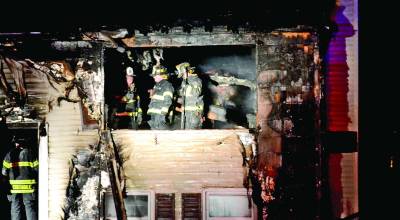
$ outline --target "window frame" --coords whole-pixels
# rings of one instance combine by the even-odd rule
[[[155,218],[155,192],[151,190],[127,190],[126,195],[128,196],[143,195],[147,195],[149,199],[148,201],[149,218],[150,220],[154,220]],[[103,214],[103,218],[104,220],[108,219],[113,220],[117,220],[117,217],[114,218],[106,217],[106,201],[105,199],[107,195],[111,195],[112,197],[112,192],[110,191],[108,191],[104,193],[103,197],[103,204],[104,209]],[[128,220],[140,220],[140,218],[134,217],[127,217]]]
[[[208,216],[209,208],[208,196],[211,195],[231,195],[233,196],[238,195],[242,195],[247,197],[247,189],[243,188],[211,188],[203,190],[202,195],[203,217],[204,220],[253,220],[257,219],[257,210],[256,206],[252,200],[251,201],[251,217],[210,217]],[[251,191],[250,189],[250,193],[251,195]]]

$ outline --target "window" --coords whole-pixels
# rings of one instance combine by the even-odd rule
[[[204,205],[205,209],[204,214],[204,219],[209,220],[224,220],[228,219],[233,220],[247,220],[256,219],[255,214],[256,212],[254,208],[249,208],[249,198],[248,200],[246,189],[232,188],[228,189],[208,189],[204,191]],[[251,205],[254,207],[254,204]]]
[[[127,197],[123,200],[125,200],[125,206],[128,220],[150,220],[154,214],[152,207],[154,207],[154,194],[150,191],[129,191]],[[112,193],[105,193],[105,220],[117,220],[117,216],[115,211],[115,207]]]

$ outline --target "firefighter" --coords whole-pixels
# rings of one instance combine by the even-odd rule
[[[128,128],[133,129],[137,129],[139,124],[141,123],[142,117],[142,112],[140,106],[140,97],[138,96],[137,89],[134,82],[134,77],[135,75],[132,67],[127,67],[126,72],[126,76],[127,90],[124,96],[122,97],[121,102],[126,104],[125,105],[125,112],[117,113],[115,113],[115,116],[125,117],[129,117],[129,121]]]
[[[169,109],[171,106],[173,97],[174,89],[171,83],[167,81],[168,76],[166,68],[160,65],[153,66],[152,75],[154,79],[155,83],[153,89],[149,90],[150,97],[150,101],[149,108],[147,114],[151,116],[149,123],[151,129],[160,130],[164,130],[168,129],[167,120]]]
[[[182,79],[181,87],[179,91],[181,107],[177,110],[181,112],[181,129],[197,129],[201,128],[202,123],[203,119],[203,105],[204,107],[203,97],[201,96],[202,90],[202,81],[194,71],[194,67],[193,69],[187,61],[176,66],[178,73],[178,77]]]
[[[39,163],[36,154],[26,145],[25,140],[14,136],[13,141],[14,148],[8,152],[3,161],[2,174],[8,178],[11,186],[10,195],[7,196],[11,204],[11,220],[18,220],[25,219],[23,216],[24,211],[22,210],[24,207],[27,220],[37,220],[37,191],[38,169]]]

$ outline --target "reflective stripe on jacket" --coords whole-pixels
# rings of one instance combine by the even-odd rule
[[[13,194],[18,193],[31,193],[35,192],[37,183],[37,179],[38,169],[39,163],[36,156],[31,149],[23,148],[14,148],[9,152],[8,152],[3,161],[2,174],[9,177],[9,182],[11,186],[10,192]]]
[[[186,81],[182,81],[181,88],[178,94],[184,98],[184,105],[182,108],[183,111],[189,111],[201,113],[203,112],[203,100],[201,95],[202,91],[202,82],[200,78],[195,74],[191,75],[189,75]]]
[[[174,90],[171,84],[171,83],[166,80],[162,80],[154,86],[154,93],[151,98],[150,104],[149,105],[148,114],[157,114],[166,115],[172,103],[173,95]]]

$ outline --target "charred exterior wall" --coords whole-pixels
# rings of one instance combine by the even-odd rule
[[[317,207],[318,198],[319,162],[319,147],[318,136],[319,128],[318,107],[320,95],[319,74],[319,58],[316,35],[312,32],[299,29],[292,30],[281,30],[265,34],[250,33],[238,34],[219,32],[208,34],[201,31],[195,31],[190,34],[176,31],[169,34],[153,33],[146,36],[140,34],[124,42],[127,47],[138,47],[155,48],[175,46],[245,45],[256,45],[257,91],[257,117],[258,133],[257,140],[258,144],[256,165],[253,174],[262,176],[257,180],[253,180],[253,199],[260,208],[259,216],[266,215],[279,217],[285,219],[295,215],[309,219],[318,214],[318,208],[310,210],[301,204],[313,204]],[[243,187],[242,158],[237,151],[236,160],[232,160],[232,153],[226,162],[238,168],[226,170],[227,179],[209,175],[205,177],[215,185],[198,185],[188,179],[191,175],[198,175],[204,171],[196,170],[185,176],[183,170],[191,163],[180,163],[174,168],[181,171],[175,173],[170,171],[166,155],[170,155],[171,159],[190,154],[201,150],[200,157],[204,157],[205,150],[201,151],[203,145],[207,143],[207,138],[219,138],[215,133],[206,137],[199,137],[197,142],[195,137],[191,137],[185,142],[191,142],[193,146],[181,151],[177,149],[177,142],[170,138],[171,133],[147,131],[121,131],[114,131],[117,142],[121,147],[121,152],[125,157],[129,155],[124,167],[128,189],[153,189],[159,192],[170,193],[180,193],[211,186],[224,187]],[[217,171],[224,163],[223,158],[230,152],[227,148],[219,157],[215,164],[211,164],[207,171]],[[256,187],[267,183],[267,197],[263,197]],[[181,203],[178,196],[175,202],[175,210],[179,213]],[[164,157],[165,160],[145,163],[147,159],[159,160]],[[229,149],[235,148],[235,142],[228,142]],[[200,183],[208,182],[205,179],[196,179]],[[234,176],[229,172],[238,172]],[[158,144],[163,147],[156,148]],[[196,133],[191,130],[191,135]],[[209,166],[201,166],[205,169]],[[241,178],[232,178],[236,176]]]
[[[41,79],[36,76],[30,71],[26,71],[24,75],[24,81],[28,96],[27,99],[27,104],[35,109],[35,117],[44,118],[49,111],[48,102],[48,95],[49,85]],[[2,56],[0,59],[2,70],[7,82],[11,87],[12,91],[17,91],[14,79],[10,70],[4,60]],[[5,94],[4,90],[0,90],[0,95],[1,105],[5,105],[5,101],[7,98],[7,94]]]
[[[97,143],[98,135],[96,130],[82,131],[82,122],[81,109],[79,104],[62,101],[60,107],[56,107],[48,114],[47,119],[49,126],[49,157],[48,161],[49,167],[48,191],[49,201],[49,219],[62,219],[64,215],[63,207],[65,207],[66,197],[66,190],[70,180],[69,172],[71,168],[70,160],[72,159],[74,155],[81,151],[87,151],[90,145],[94,145]]]
[[[251,44],[256,45],[257,91],[257,141],[258,145],[256,162],[252,175],[257,178],[253,179],[253,198],[260,209],[259,216],[273,216],[284,219],[300,216],[305,219],[311,219],[320,214],[318,206],[321,180],[319,133],[319,102],[321,97],[320,90],[320,61],[317,35],[309,30],[293,29],[291,30],[280,30],[265,34],[255,33],[248,33],[240,35],[217,33],[211,37],[203,34],[173,32],[169,35],[153,33],[146,36],[138,36],[128,46],[136,47],[197,46],[215,45],[236,42],[232,44]],[[131,175],[138,178],[133,178],[131,183],[142,180],[135,174]],[[316,209],[310,209],[303,204],[313,204]],[[221,41],[222,37],[226,41]],[[128,179],[131,174],[127,174]]]
[[[258,155],[254,173],[258,179],[253,186],[253,198],[262,210],[259,214],[265,217],[284,219],[298,218],[303,219],[312,219],[319,215],[318,205],[321,180],[321,168],[320,157],[321,150],[319,142],[319,121],[320,79],[318,43],[316,36],[309,32],[277,32],[262,36],[261,34],[257,45],[258,59],[257,65],[258,77],[258,110],[257,114],[258,132],[257,140],[258,146]],[[313,204],[314,209],[309,208],[309,204]],[[257,193],[261,194],[257,199]]]
[[[102,118],[103,92],[102,49],[102,45],[95,42],[46,41],[45,40],[38,42],[43,51],[39,52],[32,49],[30,44],[26,43],[21,50],[3,52],[0,58],[2,78],[6,83],[2,83],[0,92],[2,116],[4,114],[7,122],[23,126],[26,122],[35,121],[43,121],[49,123],[48,130],[48,160],[39,163],[49,163],[48,180],[48,201],[49,219],[62,219],[64,215],[64,210],[66,199],[66,189],[69,184],[70,159],[79,152],[87,150],[90,145],[96,144],[98,136],[96,130]],[[15,101],[15,96],[22,85],[26,91],[26,102],[22,107]],[[52,64],[62,64],[68,65],[68,74],[64,76],[62,71],[59,72],[52,68]],[[16,116],[23,114],[15,109],[26,110],[29,114],[24,115],[24,120]],[[14,72],[9,69],[10,63],[14,66]],[[19,84],[18,79],[24,83]],[[8,64],[4,62],[7,58]]]
[[[95,42],[67,42],[42,40],[34,43],[43,48],[41,53],[37,53],[32,46],[33,43],[26,43],[14,51],[1,51],[0,62],[1,83],[0,88],[0,104],[2,115],[7,115],[7,121],[16,122],[17,124],[19,118],[13,116],[23,115],[15,110],[7,111],[8,108],[15,107],[19,107],[26,110],[24,115],[26,119],[35,120],[45,120],[48,113],[63,100],[76,103],[82,103],[86,118],[84,123],[90,123],[95,124],[101,119],[102,105],[104,99],[103,92],[102,45]],[[95,122],[88,122],[93,119]]]
[[[87,50],[71,59],[76,67],[76,84],[81,87],[85,98],[82,109],[78,103],[62,102],[46,115],[48,95],[50,86],[46,87],[40,84],[40,80],[26,80],[32,83],[32,89],[28,89],[28,98],[36,89],[40,101],[31,101],[47,119],[49,126],[49,219],[60,219],[63,215],[62,210],[65,192],[69,179],[68,173],[69,167],[68,162],[72,155],[96,142],[98,128],[102,129],[104,93],[103,60],[103,47],[164,47],[230,45],[256,45],[257,116],[258,138],[257,161],[254,174],[262,174],[262,182],[252,181],[253,186],[265,184],[266,177],[272,177],[272,182],[265,188],[271,193],[268,198],[262,198],[260,191],[255,190],[253,194],[254,201],[269,214],[284,213],[290,216],[280,216],[283,220],[297,214],[307,219],[312,215],[317,214],[317,210],[311,210],[301,204],[308,205],[317,201],[318,177],[318,141],[319,61],[316,36],[309,29],[305,32],[301,29],[281,30],[265,34],[240,31],[234,34],[217,28],[211,33],[195,29],[190,33],[186,33],[178,27],[168,34],[157,32],[146,35],[137,34],[133,37],[122,40],[123,44],[118,45],[99,39],[89,39],[81,43],[56,41],[52,46],[60,51],[76,50],[91,44],[96,45],[93,50]],[[136,131],[114,131],[117,142],[121,147],[120,152],[127,157],[125,168],[128,188],[149,188],[165,192],[186,192],[199,191],[203,187],[243,187],[244,172],[242,156],[239,149],[240,145],[234,130],[223,130],[175,131],[176,139],[171,138],[171,132]],[[90,130],[84,131],[83,126],[92,124],[96,126],[85,126]],[[271,210],[270,204],[275,204],[276,210]],[[191,157],[197,160],[192,162],[185,159]],[[176,200],[176,211],[181,203]],[[173,166],[177,172],[169,172]],[[302,202],[305,197],[307,202]],[[195,181],[191,182],[192,176]]]

